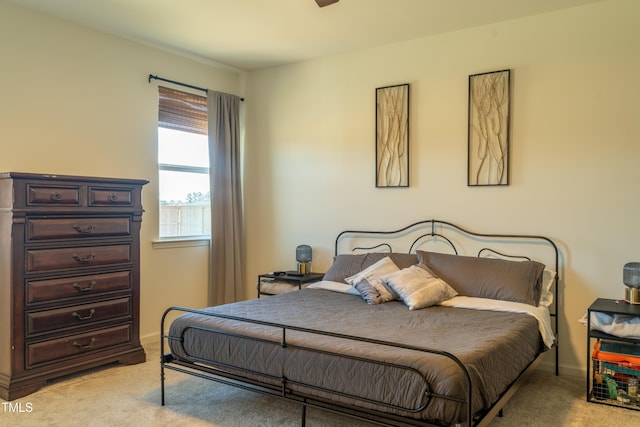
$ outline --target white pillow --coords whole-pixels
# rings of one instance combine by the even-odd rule
[[[377,304],[386,302],[397,298],[397,296],[384,286],[380,278],[385,275],[399,271],[397,265],[388,257],[384,257],[367,268],[352,276],[345,278],[345,281],[350,284],[359,291],[367,303],[372,304]]]
[[[393,290],[411,310],[419,309],[438,304],[445,300],[452,298],[458,294],[451,286],[431,272],[424,264],[418,264],[384,276],[381,278],[384,284]]]
[[[312,289],[318,289],[327,290],[340,293],[345,293],[360,296],[359,292],[353,287],[345,283],[340,282],[328,281],[323,280],[321,281],[315,282],[306,287]]]
[[[541,294],[539,304],[541,306],[549,307],[553,302],[554,295],[550,290],[555,281],[556,272],[551,270],[545,269],[543,272],[541,287]]]

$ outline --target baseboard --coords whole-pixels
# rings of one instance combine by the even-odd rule
[[[140,341],[142,346],[145,347],[155,346],[159,345],[160,339],[160,334],[158,333],[152,333],[140,337]]]
[[[585,378],[585,372],[584,368],[574,366],[560,365],[559,368],[559,376],[576,377]],[[536,369],[540,371],[555,373],[555,363],[549,363],[549,358],[539,365]]]
[[[560,375],[564,376],[585,378],[585,370],[586,369],[573,366],[571,366],[561,365],[559,369],[560,371]]]

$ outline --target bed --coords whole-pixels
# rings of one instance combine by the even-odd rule
[[[557,317],[558,249],[552,240],[543,236],[476,233],[446,221],[424,220],[391,231],[345,230],[336,236],[334,261],[323,280],[299,291],[203,309],[172,307],[163,313],[161,325],[161,400],[165,405],[165,369],[170,369],[301,403],[303,426],[307,407],[320,408],[386,425],[485,426],[499,413],[524,379],[552,348],[555,353],[555,370],[558,375]]]

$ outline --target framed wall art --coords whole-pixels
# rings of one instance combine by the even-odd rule
[[[409,83],[392,86],[376,88],[376,187],[409,187]]]
[[[509,185],[509,147],[510,103],[510,70],[503,70],[469,76],[468,134],[468,186],[484,186]]]

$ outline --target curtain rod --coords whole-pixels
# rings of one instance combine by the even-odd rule
[[[159,80],[186,87],[198,90],[203,91],[208,94],[208,89],[176,81],[163,78],[156,75],[149,74],[148,78],[148,82],[150,83],[152,79]],[[244,98],[240,98],[241,101],[244,101]]]

